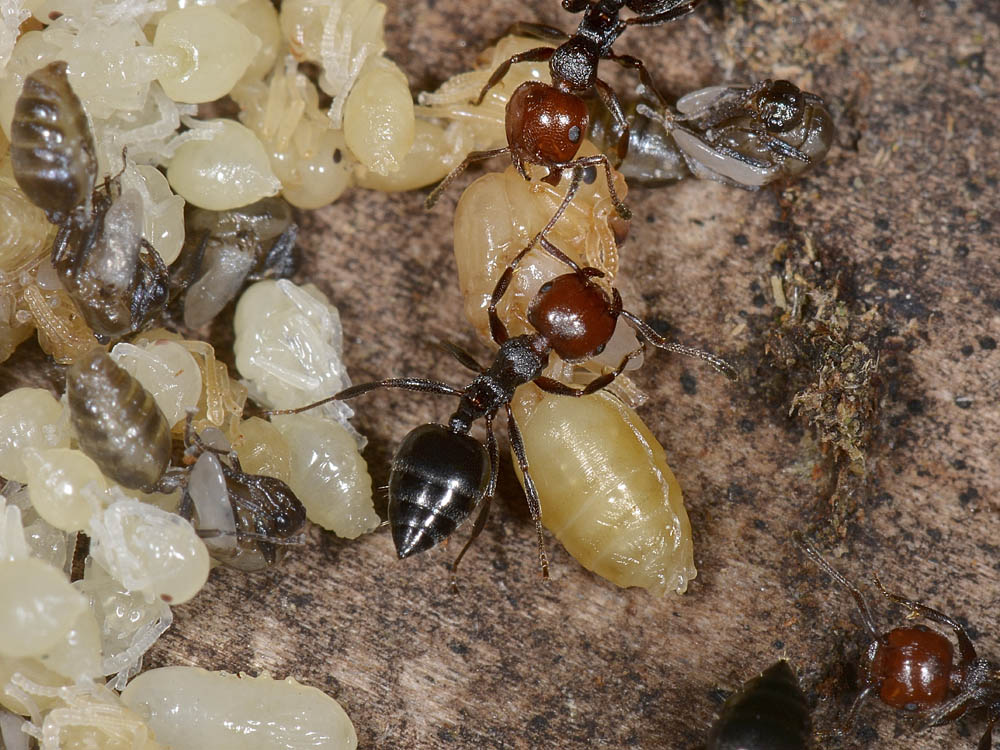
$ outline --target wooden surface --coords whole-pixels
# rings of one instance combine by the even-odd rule
[[[308,543],[278,569],[258,576],[217,569],[199,598],[175,609],[175,627],[154,647],[146,665],[184,664],[295,677],[335,696],[353,718],[364,748],[695,748],[725,693],[781,656],[800,671],[822,730],[835,726],[852,694],[851,674],[840,666],[866,644],[849,598],[806,563],[788,541],[794,529],[818,528],[834,563],[857,581],[876,569],[891,587],[965,618],[983,654],[1000,657],[996,447],[1000,431],[1000,291],[997,228],[998,7],[996,0],[790,0],[716,1],[669,27],[630,30],[615,49],[642,56],[664,89],[678,93],[717,83],[784,76],[828,99],[840,130],[837,145],[820,171],[785,193],[748,194],[704,181],[628,194],[636,219],[623,253],[621,287],[631,310],[669,324],[672,334],[746,362],[762,356],[763,332],[776,312],[770,284],[776,248],[812,244],[833,274],[844,271],[856,304],[879,311],[890,331],[877,437],[866,463],[871,475],[845,506],[842,541],[829,545],[829,468],[809,430],[758,394],[753,379],[733,386],[697,363],[654,353],[636,379],[651,397],[639,412],[662,442],[681,483],[695,532],[698,576],[684,597],[654,598],[639,590],[622,590],[586,572],[550,538],[553,580],[543,586],[535,566],[534,535],[506,456],[498,508],[467,562],[457,597],[449,592],[446,568],[457,545],[398,562],[386,531],[349,543],[313,529]],[[422,211],[423,194],[386,195],[355,191],[304,220],[305,278],[316,280],[340,308],[346,333],[346,356],[354,382],[390,375],[431,375],[462,384],[465,373],[421,340],[448,337],[488,357],[462,320],[451,246],[451,212],[466,179],[431,214]],[[471,65],[477,51],[516,18],[571,26],[555,0],[488,2],[480,0],[388,0],[388,48],[416,87],[426,88]],[[447,400],[395,392],[359,400],[357,426],[371,439],[366,454],[377,484],[384,486],[393,445],[414,425],[448,416]],[[984,725],[981,715],[927,732],[873,704],[847,738],[824,746],[920,750],[973,747]],[[875,601],[880,623],[901,616]]]

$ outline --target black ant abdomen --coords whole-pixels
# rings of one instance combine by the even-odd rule
[[[481,443],[468,435],[458,433],[443,425],[425,424],[411,431],[404,439],[394,455],[389,482],[389,498],[388,513],[392,536],[398,556],[402,559],[431,548],[445,539],[469,516],[486,494],[489,485],[491,469],[490,459]]]
[[[811,731],[811,721],[807,701],[796,676],[787,661],[780,660],[756,677],[746,682],[741,689],[727,700],[709,733],[707,750],[808,750]]]

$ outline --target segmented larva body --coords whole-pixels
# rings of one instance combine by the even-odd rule
[[[688,581],[695,576],[691,527],[684,507],[680,487],[669,467],[662,447],[634,411],[607,390],[580,399],[543,393],[533,385],[521,387],[511,405],[522,434],[529,466],[545,468],[532,474],[540,496],[543,523],[583,566],[621,587],[639,586],[655,594],[686,591]]]
[[[806,750],[809,746],[811,723],[806,698],[793,671],[787,662],[781,659],[758,676],[746,682],[741,689],[727,700],[709,734],[707,750]]]
[[[134,377],[118,365],[99,347],[82,357],[67,371],[67,392],[71,420],[81,449],[96,462],[104,474],[127,487],[148,490],[153,488],[168,466],[171,449],[170,426],[152,396]]]
[[[546,225],[558,208],[569,184],[565,179],[556,188],[540,181],[526,182],[511,165],[502,173],[488,173],[477,180],[464,191],[456,207],[454,227],[454,248],[460,288],[464,297],[466,317],[484,341],[491,342],[488,308],[496,283],[508,264]],[[627,224],[618,218],[608,192],[606,181],[601,176],[588,183],[582,184],[573,200],[546,236],[569,257],[581,265],[600,268],[610,283],[618,271],[618,245],[627,231]],[[497,308],[498,314],[512,336],[535,331],[527,321],[527,309],[542,284],[570,269],[537,246],[521,262]],[[614,336],[604,351],[583,366],[596,371],[617,366],[625,355],[637,349],[639,345],[632,328],[621,320]],[[624,181],[616,172],[615,184],[620,197],[628,191]],[[583,156],[597,152],[592,145],[585,141],[580,151]],[[632,386],[623,377],[616,385],[627,392]],[[628,366],[629,371],[640,366],[643,358],[637,356]],[[553,357],[554,370],[548,374],[557,377],[559,365]],[[642,400],[637,391],[630,394],[631,399]]]
[[[21,302],[35,327],[40,348],[61,364],[70,364],[95,346],[94,333],[85,320],[79,308],[61,284],[54,285],[39,278],[40,274],[31,275],[25,274],[29,281],[22,289]]]
[[[422,92],[419,97],[418,117],[437,119],[457,130],[452,137],[461,140],[465,152],[496,148],[507,144],[505,128],[506,106],[511,94],[524,82],[537,81],[547,84],[551,81],[547,62],[520,63],[512,66],[507,75],[488,92],[479,105],[473,103],[497,66],[513,55],[547,45],[537,39],[518,36],[507,36],[479,56],[476,69],[454,75],[433,92]]]
[[[82,104],[68,82],[66,61],[56,61],[31,74],[25,79],[23,91],[16,104],[11,129],[11,159],[15,179],[30,200],[43,209],[51,222],[58,224],[77,206],[88,201],[93,190],[97,169],[94,138]]]
[[[454,224],[455,254],[460,286],[465,300],[466,316],[483,339],[490,340],[487,310],[495,285],[509,262],[542,230],[557,210],[568,187],[566,179],[556,189],[540,181],[526,182],[511,166],[502,173],[489,173],[472,183],[463,193],[456,208]],[[617,222],[604,178],[583,185],[546,237],[577,263],[598,267],[612,280],[618,269],[617,231],[624,231],[625,225]],[[541,283],[569,269],[537,247],[522,262],[498,309],[512,336],[530,330],[526,318],[526,309]],[[615,187],[621,197],[626,193],[625,181],[618,176]],[[597,152],[590,144],[586,143],[580,149],[582,156]]]

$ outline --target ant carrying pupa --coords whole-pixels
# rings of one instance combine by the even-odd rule
[[[270,411],[271,415],[301,412],[331,401],[348,400],[377,389],[394,388],[458,397],[460,403],[446,425],[430,423],[417,427],[406,436],[394,454],[388,488],[388,515],[397,554],[401,559],[431,548],[447,538],[479,505],[480,509],[471,536],[452,565],[453,576],[462,557],[484,528],[497,485],[499,453],[492,423],[501,409],[507,412],[511,447],[522,475],[530,513],[536,527],[539,561],[543,579],[549,576],[543,536],[539,498],[530,471],[521,434],[510,406],[518,387],[531,382],[547,393],[570,397],[584,397],[606,388],[642,350],[628,352],[614,370],[597,377],[584,386],[568,385],[542,374],[553,352],[567,362],[586,360],[603,350],[613,333],[619,317],[624,317],[647,342],[658,348],[703,359],[733,378],[736,373],[728,363],[712,354],[664,340],[636,315],[623,309],[621,297],[615,289],[610,296],[592,280],[602,272],[579,266],[541,235],[541,247],[573,270],[543,285],[530,306],[529,320],[537,332],[510,337],[496,309],[528,247],[512,260],[496,284],[489,309],[490,333],[499,350],[487,368],[454,344],[443,344],[448,352],[477,376],[463,389],[425,378],[393,378],[355,385],[317,402],[295,409]],[[468,433],[478,418],[486,421],[487,437],[486,447]]]
[[[563,0],[562,5],[567,12],[584,14],[576,32],[572,36],[550,26],[530,23],[516,23],[508,32],[561,43],[558,47],[542,46],[513,55],[496,69],[480,93],[476,103],[481,103],[487,92],[502,80],[512,65],[521,62],[548,62],[552,85],[530,80],[516,88],[506,105],[505,127],[508,145],[502,148],[471,152],[428,196],[425,206],[431,208],[446,188],[472,163],[509,153],[515,167],[526,180],[531,179],[526,165],[537,164],[550,170],[544,180],[555,186],[565,171],[571,171],[571,183],[562,204],[543,232],[556,222],[572,199],[588,167],[603,167],[616,210],[622,219],[630,219],[631,213],[614,190],[611,162],[605,154],[577,158],[577,153],[589,130],[590,114],[583,96],[595,90],[621,131],[616,148],[617,163],[626,157],[629,140],[629,126],[617,93],[597,75],[600,60],[607,59],[638,72],[643,87],[658,101],[662,101],[642,60],[628,55],[618,55],[612,51],[612,45],[629,26],[651,26],[665,23],[692,12],[701,0]],[[620,11],[626,7],[637,15],[621,20]]]

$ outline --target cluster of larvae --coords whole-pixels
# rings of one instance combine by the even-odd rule
[[[343,741],[323,747],[354,748],[353,730],[336,703],[309,688],[267,680],[247,681],[246,695],[225,697],[236,688],[213,683],[213,675],[148,679],[120,700],[100,679],[112,675],[108,687],[121,690],[140,668],[143,654],[172,622],[170,606],[188,602],[206,582],[212,560],[241,570],[257,571],[279,561],[290,545],[301,543],[306,518],[349,539],[372,530],[380,523],[372,505],[371,482],[344,407],[330,415],[289,414],[270,421],[241,418],[249,387],[262,402],[280,405],[305,393],[324,394],[340,390],[347,382],[340,356],[337,312],[316,289],[281,280],[259,282],[248,290],[238,310],[237,344],[247,385],[232,381],[210,345],[156,329],[113,347],[109,354],[94,348],[68,369],[64,403],[43,389],[21,388],[0,396],[0,474],[8,480],[0,500],[0,590],[8,607],[0,621],[0,681],[10,699],[0,698],[3,707],[32,719],[25,730],[42,740],[42,748],[68,747],[66,736],[102,737],[127,722],[129,743],[147,735],[160,742],[204,730],[206,736],[254,717],[257,689],[274,708],[275,736],[281,736],[282,704],[294,704],[303,690],[317,693],[298,735],[303,748],[316,725]],[[82,577],[70,582],[75,548],[82,532],[91,542]],[[184,712],[155,710],[155,702],[172,689]],[[218,705],[213,716],[195,717],[213,699]],[[313,357],[306,363],[297,357],[303,350]]]
[[[143,654],[172,622],[170,607],[190,600],[206,582],[211,560],[245,570],[258,570],[279,560],[290,544],[300,543],[306,518],[351,539],[376,527],[379,522],[372,506],[371,483],[352,428],[325,415],[286,415],[271,421],[241,417],[249,386],[262,401],[280,404],[312,379],[318,393],[340,390],[347,381],[339,355],[340,332],[336,312],[318,291],[282,280],[257,282],[236,314],[248,330],[237,333],[237,348],[248,365],[247,386],[232,381],[208,344],[153,330],[110,350],[92,349],[68,370],[64,404],[43,389],[21,388],[0,396],[0,474],[8,479],[0,504],[0,576],[6,615],[0,618],[0,681],[11,698],[0,702],[6,709],[31,718],[27,731],[42,740],[42,748],[68,747],[66,736],[102,736],[127,722],[129,742],[148,736],[146,747],[184,747],[184,732],[201,731],[253,718],[257,689],[274,708],[275,724],[304,689],[318,694],[299,733],[304,744],[316,724],[340,741],[327,747],[354,747],[353,730],[336,703],[310,688],[267,680],[249,681],[242,697],[207,674],[159,681],[151,677],[122,698],[100,684],[102,676],[112,675],[109,686],[119,690],[140,669]],[[70,582],[74,548],[81,532],[91,541],[82,577]],[[148,708],[172,689],[188,713]],[[264,355],[281,365],[278,373],[252,369]],[[218,704],[213,716],[195,718],[212,699]],[[297,349],[310,352],[314,360],[304,363],[294,357]]]
[[[312,208],[331,203],[351,184],[380,179],[380,189],[404,189],[410,180],[401,170],[415,142],[415,109],[404,75],[383,53],[383,4],[362,0],[283,3],[280,14],[268,0],[222,0],[215,4],[31,0],[0,16],[0,214],[0,361],[37,329],[42,348],[60,362],[68,364],[98,341],[113,340],[145,328],[185,295],[193,301],[178,313],[189,327],[203,326],[250,280],[287,276],[295,269],[289,207]],[[239,119],[199,117],[199,106],[227,97],[239,107]],[[307,62],[322,66],[318,87],[298,69]],[[320,109],[321,94],[333,103]]]
[[[288,282],[298,263],[296,209],[324,205],[369,173],[389,182],[413,142],[414,107],[404,76],[383,54],[383,4],[365,1],[284,3],[280,16],[267,0],[221,0],[217,4],[29,0],[0,15],[0,335],[0,361],[37,330],[41,348],[68,368],[62,403],[45,390],[23,388],[0,397],[0,474],[6,482],[0,507],[0,588],[11,608],[0,622],[0,728],[5,746],[143,748],[209,745],[221,747],[356,747],[355,731],[335,701],[291,682],[229,678],[191,670],[157,671],[133,682],[145,653],[172,621],[171,609],[197,594],[214,563],[254,572],[275,563],[304,537],[306,519],[349,539],[377,528],[370,481],[347,405],[335,403],[309,414],[280,415],[270,421],[243,414],[248,394],[265,407],[284,408],[326,397],[350,385],[342,360],[338,312],[316,287]],[[235,316],[235,355],[243,382],[234,381],[209,344],[154,327],[162,320],[192,329],[207,325],[243,291]],[[199,106],[227,96],[240,108],[239,120],[199,117]],[[307,61],[321,64],[320,88],[332,103],[320,111],[318,89],[297,68]]]

